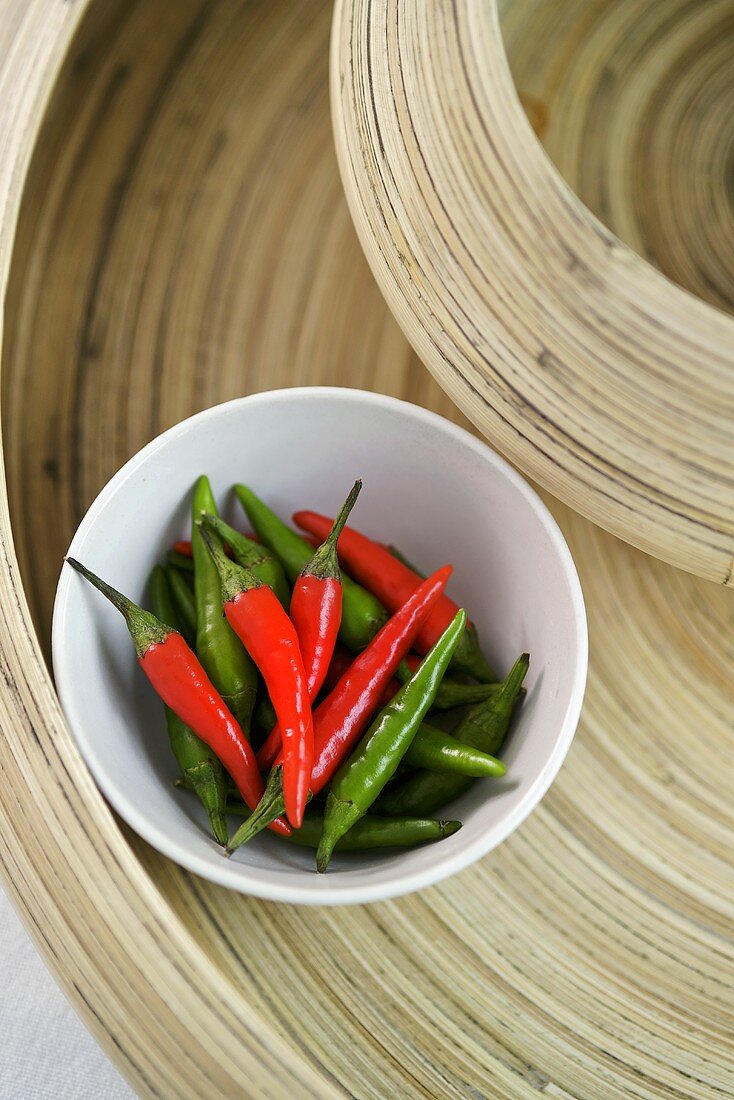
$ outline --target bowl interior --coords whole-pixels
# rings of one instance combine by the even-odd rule
[[[169,750],[160,705],[135,663],[126,630],[117,612],[68,568],[62,571],[54,617],[54,665],[61,701],[95,777],[115,808],[146,840],[187,867],[220,883],[263,896],[313,902],[363,901],[407,891],[456,871],[505,837],[535,804],[559,767],[575,729],[586,672],[585,624],[578,580],[560,532],[535,493],[501,459],[462,430],[414,406],[358,391],[311,389],[257,395],[208,410],[170,430],[131,460],[96,499],[73,541],[71,552],[120,589],[142,599],[150,569],[174,539],[187,533],[188,496],[196,476],[206,470],[227,518],[242,520],[228,490],[237,479],[249,483],[285,518],[298,506],[333,512],[356,475],[364,477],[364,489],[354,513],[354,525],[396,545],[425,570],[450,561],[456,567],[449,591],[475,618],[488,657],[503,671],[526,648],[532,657],[527,696],[505,752],[508,774],[502,781],[478,782],[466,796],[440,814],[460,817],[465,827],[442,843],[410,851],[338,855],[328,876],[312,874],[313,854],[262,835],[227,861],[204,830],[204,820],[191,796],[172,787],[177,770]]]

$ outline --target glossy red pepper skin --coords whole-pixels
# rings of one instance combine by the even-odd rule
[[[163,643],[151,646],[138,661],[149,680],[164,703],[212,749],[230,775],[247,805],[254,810],[262,796],[264,787],[252,747],[244,736],[239,725],[210,681],[195,655],[179,633],[171,632]],[[286,822],[278,818],[269,825],[274,832],[287,836],[292,832]]]
[[[354,576],[391,611],[400,606],[421,581],[421,577],[386,546],[372,540],[352,529],[345,527],[338,541],[339,555]],[[484,683],[495,682],[497,678],[483,654],[474,624],[469,622],[454,654],[451,667]],[[424,625],[416,641],[415,648],[425,655],[442,634],[459,610],[458,604],[444,595]],[[295,514],[293,518],[298,525],[317,536],[329,525],[330,519],[312,512],[303,511]]]
[[[341,620],[342,598],[342,583],[332,577],[323,578],[301,574],[294,587],[291,598],[290,615],[299,640],[308,682],[308,690],[311,700],[316,697],[325,679],[334,650]]]
[[[372,540],[351,528],[345,527],[338,541],[338,551],[346,569],[391,611],[397,610],[416,589],[421,582],[418,576],[390,553],[383,545]],[[415,641],[415,648],[421,653],[427,653],[459,611],[459,606],[444,594],[425,621]],[[329,518],[311,511],[301,511],[294,514],[293,519],[296,524],[316,537],[324,537],[332,525]]]
[[[375,709],[386,682],[392,677],[399,663],[411,647],[422,623],[442,593],[452,571],[451,566],[445,566],[426,580],[399,611],[386,623],[368,645],[355,659],[330,694],[314,711],[314,763],[311,779],[311,790],[315,795],[325,786],[362,734]],[[262,802],[250,819],[242,825],[230,842],[229,853],[250,840],[282,811],[283,803],[281,754],[270,772]]]
[[[440,598],[453,569],[447,565],[438,570],[415,590],[406,602],[388,621],[365,650],[358,655],[332,692],[314,712],[314,763],[311,778],[311,789],[314,795],[323,789],[360,736],[378,704],[385,685],[392,677],[399,663],[410,649],[421,626]],[[281,763],[280,755],[276,760],[276,766]]]
[[[337,645],[324,682],[324,688],[331,691],[338,681],[354,661],[354,655],[347,650],[343,646]],[[380,707],[384,707],[400,689],[402,685],[396,678],[391,678],[384,687],[379,703]],[[411,671],[415,671],[420,663],[420,659],[417,655],[409,653],[404,659]],[[263,765],[258,753],[258,763],[262,771]]]
[[[337,642],[323,685],[324,690],[331,691],[354,661],[355,657],[353,653],[346,649],[341,643]]]
[[[214,687],[196,656],[180,634],[103,581],[75,559],[67,558],[68,562],[112,602],[123,615],[134,643],[139,664],[163,702],[213,750],[233,779],[245,802],[254,810],[262,796],[264,788],[253,751],[237,722]],[[275,831],[289,836],[290,830],[286,822],[278,819],[270,824]]]
[[[324,681],[336,643],[342,619],[343,587],[336,546],[338,538],[362,488],[362,479],[357,479],[323,542],[317,547],[316,552],[304,566],[296,579],[290,602],[290,616],[297,633],[307,679],[310,701],[315,699]],[[271,732],[261,750],[264,766],[269,767],[281,744],[280,729],[276,726]]]
[[[287,816],[295,828],[300,827],[308,798],[310,774],[313,760],[313,722],[305,672],[296,630],[274,591],[251,571],[228,559],[219,541],[205,525],[205,518],[196,525],[219,573],[223,611],[229,624],[241,641],[263,677],[283,737],[283,787]]]
[[[297,829],[302,822],[308,796],[314,749],[313,725],[307,679],[295,627],[270,588],[263,584],[240,593],[224,604],[224,611],[230,625],[242,642],[263,676],[269,696],[275,710],[283,741],[282,757],[285,806],[289,821]]]
[[[379,708],[384,708],[395,696],[402,686],[398,680],[393,677],[384,687],[378,703]]]
[[[386,706],[402,686],[402,683],[394,677],[386,686],[380,701],[380,706]],[[413,653],[408,653],[404,660],[411,673],[415,673],[421,662],[420,657]]]
[[[160,697],[216,754],[233,779],[248,806],[255,807],[263,792],[263,784],[252,748],[192,651],[179,633],[172,631],[162,643],[150,646],[139,660],[140,665]]]
[[[331,577],[323,581],[313,576],[300,575],[294,587],[291,598],[290,615],[298,637],[307,678],[307,691],[312,701],[316,698],[328,672],[341,621],[342,585]],[[269,770],[280,750],[282,743],[279,723],[270,732],[257,754],[257,762],[261,770]],[[349,654],[350,664],[353,657]]]

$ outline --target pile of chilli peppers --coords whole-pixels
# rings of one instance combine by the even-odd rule
[[[460,822],[431,816],[461,796],[477,778],[503,776],[506,768],[498,757],[523,690],[530,657],[521,654],[504,680],[497,680],[481,651],[475,627],[444,591],[452,570],[447,564],[425,578],[396,548],[377,542],[346,525],[362,487],[357,480],[335,519],[305,510],[292,516],[301,535],[281,521],[246,485],[233,487],[254,533],[246,535],[220,519],[208,477],[199,477],[191,502],[191,540],[176,543],[150,576],[150,611],[144,610],[72,558],[66,559],[123,613],[139,663],[163,702],[171,747],[181,773],[177,785],[194,793],[206,811],[213,837],[229,854],[266,828],[288,841],[316,848],[316,869],[325,872],[333,852],[408,846],[448,837],[462,827]],[[245,818],[230,838],[227,821],[233,816]]]

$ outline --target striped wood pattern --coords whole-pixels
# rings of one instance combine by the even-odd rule
[[[458,417],[439,387],[421,367],[384,304],[355,240],[332,153],[327,100],[328,5],[304,1],[129,0],[90,11],[53,98],[26,185],[9,287],[2,370],[3,446],[19,570],[14,561],[5,498],[1,502],[0,640],[6,689],[0,697],[0,840],[4,870],[27,922],[65,987],[141,1095],[169,1097],[483,1097],[711,1097],[732,1094],[732,736],[731,666],[734,611],[730,593],[652,560],[554,504],[576,556],[589,606],[593,662],[583,723],[567,764],[542,807],[507,844],[461,876],[416,896],[357,910],[306,910],[243,899],[187,875],[118,825],[94,788],[63,723],[43,661],[59,559],[88,502],[113,471],[149,437],[196,409],[240,393],[292,383],[349,383],[395,393]],[[65,7],[55,50],[72,34],[72,9]]]
[[[718,583],[734,584],[734,318],[709,304],[731,308],[734,301],[734,214],[730,173],[734,148],[734,5],[731,0],[505,0],[503,8],[511,59],[532,120],[572,183],[619,236],[599,222],[562,179],[527,123],[507,62],[496,0],[337,0],[333,46],[332,81],[336,143],[347,197],[366,256],[395,316],[418,353],[466,415],[516,464],[570,506],[639,548]],[[695,294],[672,283],[623,241],[628,241]]]

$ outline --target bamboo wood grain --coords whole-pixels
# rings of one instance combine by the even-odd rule
[[[578,562],[590,613],[592,667],[583,723],[568,762],[543,806],[505,846],[459,877],[414,897],[349,911],[302,910],[239,898],[187,874],[143,844],[111,816],[74,749],[43,661],[59,564],[73,529],[101,484],[147,439],[189,412],[240,393],[287,384],[344,383],[389,391],[462,419],[414,354],[388,311],[360,252],[339,183],[328,114],[327,57],[330,12],[327,3],[129,0],[90,7],[46,111],[40,99],[17,157],[36,150],[24,187],[16,167],[12,212],[23,198],[7,293],[2,370],[3,449],[10,503],[0,499],[0,630],[4,683],[0,699],[0,840],[4,872],[27,923],[65,987],[141,1095],[171,1097],[498,1097],[710,1097],[732,1094],[732,766],[734,605],[729,592],[651,560],[559,505],[554,505]],[[55,55],[57,65],[76,25],[68,23]]]
[[[519,87],[532,97],[530,111],[567,177],[611,228],[604,227],[569,187],[544,152],[523,113],[507,61],[496,0],[385,0],[338,0],[334,23],[332,89],[336,143],[347,198],[365,254],[395,316],[421,357],[471,421],[524,471],[594,522],[653,555],[722,584],[734,584],[734,318],[711,305],[734,307],[734,213],[730,180],[732,129],[732,2],[616,0],[507,0],[502,7]],[[622,241],[628,241],[682,285],[674,284]]]
[[[731,74],[734,63],[734,3],[728,0],[706,5],[683,0],[652,5],[646,0],[526,0],[501,4],[501,29],[513,76],[530,119],[557,167],[585,204],[628,245],[680,285],[722,310],[734,314],[734,209],[728,181],[734,138],[734,91]]]

